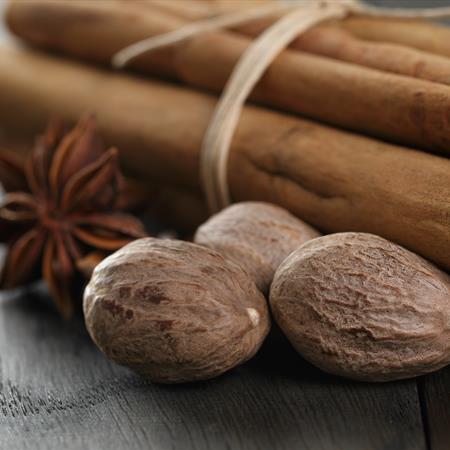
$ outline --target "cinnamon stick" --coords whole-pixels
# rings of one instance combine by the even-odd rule
[[[351,17],[342,22],[341,26],[348,31],[360,38],[376,42],[389,42],[411,47],[444,56],[450,57],[450,28],[438,23],[415,19],[387,19],[360,17]]]
[[[435,21],[429,21],[421,19],[403,19],[353,16],[333,24],[334,28],[339,28],[348,32],[354,37],[369,41],[369,43],[396,44],[405,47],[410,47],[450,58],[450,28]],[[200,0],[152,0],[153,5],[182,18],[193,20],[201,20],[223,13],[215,4],[209,5]],[[273,22],[274,19],[237,27],[236,30],[245,34],[253,35],[262,28]],[[234,6],[240,2],[232,2]],[[291,46],[296,47],[295,43]]]
[[[430,81],[450,85],[450,58],[432,54],[405,46],[386,42],[369,42],[357,38],[343,28],[336,26],[317,26],[291,43],[291,48],[304,51],[371,68],[382,71]],[[256,36],[271,23],[267,21],[261,21],[251,26],[240,27],[240,31],[250,36]]]
[[[276,108],[395,142],[450,155],[450,121],[448,113],[450,105],[450,87],[409,77],[391,74],[298,51],[284,51],[273,63],[253,93],[253,99]],[[143,14],[142,9],[125,8],[123,3],[74,2],[38,0],[33,2],[13,2],[7,14],[8,23],[15,33],[34,44],[83,58],[108,63],[116,51],[133,42],[179,28],[184,22],[155,8],[151,13]],[[192,86],[221,91],[238,59],[250,43],[249,39],[226,32],[217,32],[197,36],[174,46],[140,56],[132,66],[144,72],[177,78]]]
[[[268,3],[274,2],[274,0],[223,0],[219,1],[197,0],[118,0],[126,3],[129,6],[131,2],[136,6],[144,9],[148,6],[161,8],[162,10],[194,20],[198,20],[218,15],[255,8]]]
[[[450,30],[440,25],[418,20],[404,20],[378,19],[374,21],[367,18],[361,19],[356,17],[339,22],[316,27],[302,35],[291,43],[291,48],[372,68],[383,71],[450,85]],[[151,5],[189,21],[201,20],[221,14],[216,7],[197,0],[177,0],[173,3],[162,0],[154,0]],[[279,17],[270,17],[238,26],[234,30],[242,34],[252,37],[258,36],[261,32],[274,23]],[[445,57],[431,53],[440,53],[439,48]],[[388,34],[384,34],[385,25],[388,29]],[[395,38],[398,36],[404,37],[403,41]],[[360,35],[363,39],[355,36]]]
[[[244,110],[232,147],[229,169],[229,181],[233,200],[261,200],[279,204],[325,232],[356,230],[375,233],[402,244],[450,270],[450,160],[421,152],[389,144],[262,108],[248,106]],[[35,132],[42,128],[50,113],[59,113],[65,120],[74,121],[85,111],[95,111],[102,132],[108,142],[120,148],[122,162],[129,172],[151,182],[159,180],[199,193],[199,151],[204,133],[217,99],[204,94],[180,87],[96,69],[35,53],[1,50],[0,55],[0,122],[23,133]]]

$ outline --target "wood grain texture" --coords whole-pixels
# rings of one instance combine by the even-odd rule
[[[432,450],[448,450],[450,447],[450,367],[433,374],[428,375],[419,381],[419,389],[426,431],[428,436],[429,448]]]
[[[301,360],[282,338],[273,338],[256,359],[229,374],[209,382],[190,385],[168,387],[149,384],[127,370],[109,363],[91,342],[84,329],[81,318],[67,325],[60,321],[44,294],[29,293],[25,295],[2,297],[0,308],[0,448],[17,449],[112,449],[119,448],[184,449],[268,449],[357,450],[393,449],[422,450],[426,448],[415,382],[372,385],[348,382],[324,375]]]

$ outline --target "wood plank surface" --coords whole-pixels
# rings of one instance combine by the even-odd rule
[[[216,380],[184,386],[160,386],[147,383],[127,370],[108,362],[92,343],[86,333],[81,318],[72,323],[65,324],[58,318],[45,295],[27,294],[0,299],[0,449],[142,449],[271,449],[358,450],[393,449],[421,450],[426,448],[415,381],[373,385],[345,381],[326,376],[302,361],[284,340],[274,339],[255,360]]]
[[[450,450],[450,366],[438,372],[427,376],[419,380],[419,390],[422,404],[424,420],[428,437],[429,447],[432,450]]]

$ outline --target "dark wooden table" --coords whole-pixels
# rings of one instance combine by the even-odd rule
[[[44,293],[29,292],[2,297],[0,304],[0,449],[178,449],[182,450],[223,449],[288,450],[292,449],[333,450],[448,450],[450,446],[450,368],[417,380],[384,384],[365,384],[343,380],[323,374],[306,363],[279,337],[271,339],[253,361],[213,381],[184,386],[160,386],[147,383],[129,371],[111,363],[95,348],[85,330],[81,317],[70,323],[61,322]]]
[[[45,293],[37,291],[0,296],[0,449],[110,449],[201,450],[205,449],[286,450],[450,450],[450,367],[439,372],[416,380],[384,384],[366,384],[348,381],[325,375],[301,360],[285,341],[279,338],[269,340],[256,358],[245,365],[213,381],[191,385],[166,387],[148,384],[128,370],[110,363],[96,348],[85,331],[81,317],[70,323],[63,323],[55,313]],[[384,0],[373,3],[388,5],[417,6],[450,5],[450,1],[441,0],[403,1]]]

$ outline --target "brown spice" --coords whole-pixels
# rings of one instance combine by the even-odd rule
[[[123,186],[117,163],[117,149],[106,150],[96,129],[95,121],[90,117],[85,117],[68,134],[60,121],[53,119],[44,135],[38,139],[25,165],[20,162],[15,156],[5,152],[0,154],[0,179],[7,193],[0,208],[0,220],[1,240],[8,244],[9,249],[0,278],[0,287],[6,289],[24,285],[34,281],[41,274],[46,281],[62,316],[67,318],[72,315],[76,300],[73,294],[78,262],[93,249],[101,250],[104,255],[119,248],[131,240],[146,235],[138,219],[117,210],[117,203]]]
[[[84,307],[87,328],[94,341],[107,356],[117,363],[128,366],[152,381],[163,383],[177,383],[207,379],[217,376],[250,358],[258,350],[269,330],[270,324],[266,301],[249,276],[238,266],[215,251],[198,245],[182,241],[145,238],[131,243],[107,258],[98,265],[85,292]]]
[[[450,270],[450,204],[450,160],[390,144],[262,108],[245,106],[232,144],[228,174],[233,201],[257,200],[278,204],[325,233],[350,230],[375,233],[398,243]],[[202,140],[217,99],[195,91],[155,81],[115,74],[30,51],[2,50],[0,54],[0,121],[13,130],[15,122],[21,124],[21,133],[31,133],[40,127],[49,110],[55,111],[69,121],[76,120],[82,110],[96,110],[102,133],[108,141],[118,144],[124,169],[148,183],[163,181],[200,196],[199,155]],[[185,214],[191,213],[183,203]]]
[[[307,242],[285,260],[276,272],[270,294],[270,303],[275,320],[297,350],[307,359],[322,369],[331,373],[361,380],[384,381],[413,377],[436,370],[450,363],[450,277],[422,258],[393,243],[374,235],[362,233],[341,233],[323,237]]]
[[[447,117],[450,100],[449,86],[408,76],[394,74],[301,51],[286,50],[275,59],[251,94],[251,99],[278,109],[390,141],[446,155],[450,153],[450,127]],[[114,54],[131,43],[177,29],[187,22],[148,3],[145,10],[111,2],[59,2],[44,0],[37,0],[32,2],[13,2],[7,12],[7,21],[17,35],[34,45],[84,59],[110,64]],[[201,34],[163,49],[143,54],[130,63],[130,67],[152,75],[163,75],[180,80],[188,85],[218,92],[222,91],[234,67],[251,42],[246,36],[224,31]],[[448,59],[410,50],[388,59],[397,64],[383,62],[384,67],[406,67],[406,74],[414,73],[416,63],[426,62],[424,71],[430,73],[433,80],[444,80],[449,70]],[[372,63],[387,52],[382,50],[371,57]],[[405,63],[397,65],[399,59],[405,59]],[[71,24],[68,34],[66,24]]]
[[[321,235],[318,231],[280,207],[265,202],[241,202],[230,206],[212,217],[198,229],[194,238],[195,242],[218,251],[226,257],[236,262],[248,272],[255,281],[258,287],[263,293],[267,294],[275,272],[278,267],[287,256],[305,242]]]

